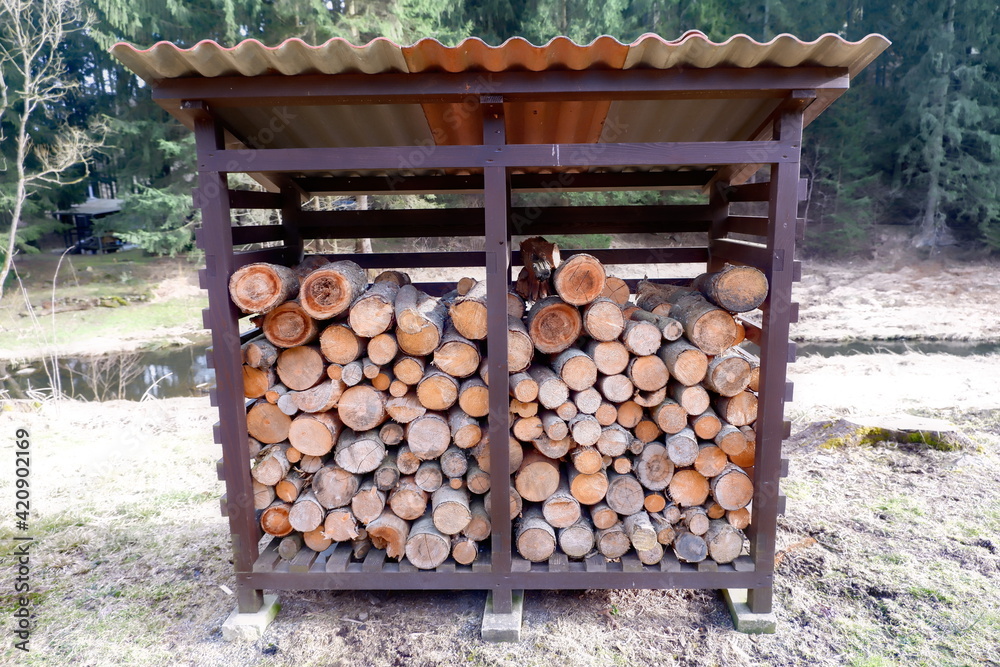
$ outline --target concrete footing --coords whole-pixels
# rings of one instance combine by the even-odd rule
[[[524,596],[524,591],[513,591],[512,613],[496,613],[493,608],[493,592],[488,593],[483,617],[481,635],[483,640],[493,642],[520,642],[523,612]]]
[[[774,634],[776,630],[776,618],[774,613],[752,613],[747,603],[747,589],[723,589],[722,594],[731,614],[735,630],[748,634]]]
[[[280,609],[280,604],[276,595],[264,594],[262,607],[255,613],[240,613],[238,608],[233,611],[222,626],[222,637],[227,641],[255,641],[261,638],[267,627],[274,619]]]

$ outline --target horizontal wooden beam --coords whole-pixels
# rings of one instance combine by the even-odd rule
[[[180,100],[196,99],[209,101],[213,108],[232,106],[315,106],[335,104],[401,104],[458,102],[478,104],[480,95],[502,95],[505,102],[601,100],[765,98],[784,97],[794,89],[846,89],[850,82],[847,68],[794,67],[790,68],[678,68],[666,70],[647,69],[521,72],[422,72],[418,74],[397,73],[235,77],[188,77],[163,80],[154,84],[152,96],[171,112]]]
[[[319,172],[369,170],[404,170],[409,168],[404,157],[413,154],[421,155],[419,169],[503,167],[571,168],[630,165],[640,167],[703,165],[722,165],[742,163],[780,163],[798,161],[799,144],[774,141],[749,141],[745,142],[696,142],[573,144],[522,144],[498,146],[412,146],[223,150],[198,152],[198,169],[204,172]]]

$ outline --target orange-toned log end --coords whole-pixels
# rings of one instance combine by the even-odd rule
[[[731,314],[723,310],[718,309],[709,311],[698,317],[694,324],[689,336],[696,346],[708,355],[718,355],[733,346],[739,337],[738,327]]]
[[[260,402],[253,406],[247,414],[247,423],[249,435],[259,441],[266,444],[274,444],[287,439],[292,418],[285,414],[275,405],[265,402]]]
[[[746,507],[753,498],[753,483],[749,476],[740,468],[734,465],[730,465],[721,473],[712,479],[711,486],[712,495],[716,502],[727,510],[736,510]]]
[[[298,280],[292,269],[279,265],[264,263],[255,263],[241,267],[230,277],[229,288],[231,299],[243,313],[267,313],[286,301],[295,298],[299,290]]]
[[[683,469],[675,472],[668,486],[670,497],[675,503],[683,507],[689,507],[702,505],[708,497],[710,489],[708,480],[694,469]]]
[[[700,275],[692,282],[692,287],[698,290],[712,303],[731,312],[747,312],[760,306],[766,298],[768,291],[768,282],[764,273],[754,267],[727,265],[722,271]]]
[[[300,290],[300,300],[303,308],[315,319],[328,319],[344,313],[354,300],[364,292],[367,282],[367,277],[363,269],[354,262],[345,260],[328,264],[313,271],[302,282]]]
[[[548,297],[535,302],[527,317],[528,333],[538,351],[549,354],[561,352],[571,346],[581,334],[583,327],[581,314],[577,308],[556,297]]]
[[[266,314],[260,326],[267,340],[277,347],[288,348],[306,344],[316,339],[319,333],[319,327],[313,318],[296,301],[287,301]]]
[[[630,297],[630,291],[626,282],[620,278],[613,276],[607,276],[601,296],[609,298],[618,304],[622,306],[627,303]]]
[[[606,273],[604,267],[599,260],[588,254],[583,253],[575,255],[564,262],[556,269],[553,278],[553,284],[558,295],[566,302],[578,306],[589,304],[602,295],[606,282]]]

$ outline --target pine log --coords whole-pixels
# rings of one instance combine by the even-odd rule
[[[727,510],[736,510],[747,506],[753,498],[753,484],[750,478],[744,470],[730,463],[722,472],[711,480],[711,488],[712,496],[718,504]]]
[[[657,439],[663,432],[659,427],[656,422],[648,419],[643,419],[635,426],[634,433],[637,439],[644,443],[650,443]]]
[[[681,525],[694,535],[703,535],[708,531],[709,525],[709,519],[706,512],[701,506],[696,507],[691,507],[684,510],[681,515]]]
[[[307,344],[314,341],[319,334],[319,327],[317,323],[300,305],[297,301],[287,301],[266,314],[260,326],[268,341],[279,348],[289,348]]]
[[[674,465],[668,456],[666,448],[658,443],[650,443],[645,446],[642,452],[635,460],[634,471],[637,478],[644,487],[650,490],[659,491],[666,489],[674,473]]]
[[[729,397],[734,396],[742,392],[748,387],[751,377],[751,367],[749,362],[740,354],[733,352],[715,357],[710,361],[706,375],[703,381],[705,387],[723,396]]]
[[[380,371],[380,367],[372,361],[369,357],[365,357],[361,360],[363,376],[365,379],[372,380],[377,377]]]
[[[402,424],[407,424],[420,417],[426,413],[427,409],[421,404],[415,391],[411,391],[401,396],[387,398],[385,404],[385,409],[389,416],[395,421]]]
[[[365,474],[378,468],[385,456],[386,450],[384,443],[375,429],[362,432],[355,431],[349,428],[344,428],[337,441],[334,458],[337,465],[352,473],[359,474]]]
[[[592,386],[579,391],[571,391],[570,398],[577,407],[579,412],[587,414],[595,414],[601,406],[603,402],[603,398],[598,390]]]
[[[614,526],[619,520],[618,514],[612,510],[603,500],[589,507],[589,511],[591,519],[595,528],[603,530]]]
[[[634,390],[634,386],[631,380],[625,375],[618,374],[616,375],[600,375],[597,381],[596,386],[604,398],[613,403],[622,403],[628,400],[633,396]]]
[[[683,326],[676,319],[662,315],[657,314],[641,309],[637,309],[630,313],[630,319],[636,321],[647,322],[655,326],[659,331],[664,340],[668,341],[674,341],[679,339],[683,334]]]
[[[536,449],[547,457],[554,459],[561,459],[569,453],[571,449],[577,448],[577,444],[573,441],[572,437],[568,435],[560,439],[554,439],[544,434],[534,440],[533,443]]]
[[[473,375],[478,369],[481,359],[477,345],[467,338],[463,337],[454,326],[450,326],[445,329],[439,345],[433,354],[433,362],[436,367],[455,378],[464,378]]]
[[[229,292],[232,300],[243,313],[268,313],[283,303],[295,298],[299,291],[299,282],[292,269],[280,265],[264,263],[252,263],[237,269],[229,280]]]
[[[663,493],[653,491],[646,494],[644,500],[644,509],[649,512],[654,513],[661,512],[666,506],[666,499]]]
[[[620,457],[627,449],[631,443],[632,438],[628,432],[622,427],[616,424],[602,427],[600,435],[596,443],[596,447],[602,455],[614,457]]]
[[[441,532],[446,535],[456,535],[466,528],[472,519],[469,494],[465,489],[453,489],[447,486],[443,486],[433,492],[431,500],[433,525]]]
[[[551,363],[551,367],[571,390],[580,391],[592,388],[597,378],[598,369],[593,360],[583,351],[578,348],[571,347],[554,357]]]
[[[549,354],[561,352],[569,347],[575,342],[582,332],[582,316],[576,307],[565,302],[558,297],[551,296],[535,301],[527,315],[527,328],[533,344],[538,351]]]
[[[274,444],[261,451],[262,455],[251,471],[252,478],[263,485],[274,486],[288,474],[291,466],[285,454],[287,444]]]
[[[645,356],[638,356],[631,359],[627,368],[626,374],[638,390],[649,392],[653,392],[666,386],[669,379],[669,374],[665,364],[660,357],[652,354]]]
[[[524,453],[522,462],[515,475],[515,488],[523,499],[533,502],[542,502],[555,492],[559,484],[559,467],[558,462],[546,457],[532,447]]]
[[[743,391],[731,397],[720,396],[714,399],[713,406],[720,418],[732,425],[737,427],[752,424],[757,418],[758,399],[756,395],[748,391]]]
[[[468,565],[472,563],[477,559],[479,552],[479,548],[476,542],[470,538],[456,535],[452,536],[452,543],[451,547],[452,557],[456,562],[462,565]]]
[[[416,521],[412,526],[406,542],[405,553],[408,560],[419,569],[433,569],[443,564],[451,552],[451,544],[450,539],[440,532],[434,525],[432,517],[426,516]]]
[[[642,510],[645,496],[642,486],[633,474],[623,475],[612,471],[608,476],[609,482],[605,497],[605,501],[611,509],[620,515],[628,516]]]
[[[760,306],[766,298],[768,290],[768,282],[766,276],[759,270],[753,267],[726,264],[722,271],[701,274],[692,281],[691,287],[699,291],[711,303],[729,312],[745,312],[753,310]]]
[[[432,493],[441,488],[444,482],[444,477],[441,469],[440,464],[437,460],[431,460],[429,461],[422,461],[414,475],[414,481],[418,487],[429,493]]]
[[[657,426],[664,432],[670,434],[678,433],[686,428],[688,414],[686,410],[673,399],[667,398],[662,403],[651,410],[651,415]]]
[[[405,430],[403,426],[394,422],[386,422],[379,430],[379,436],[385,445],[397,445],[402,441],[405,436]]]
[[[302,532],[312,531],[321,525],[326,515],[326,510],[318,501],[314,492],[309,490],[299,496],[292,506],[288,516],[289,522],[294,530]]]
[[[319,343],[322,354],[329,362],[342,365],[347,364],[361,357],[365,353],[366,341],[358,336],[346,323],[334,322],[325,328],[320,335]]]
[[[660,348],[658,354],[665,364],[672,378],[676,379],[679,383],[689,386],[695,385],[702,381],[707,371],[708,361],[706,354],[685,340],[681,339],[667,344]]]
[[[554,409],[566,402],[569,397],[569,389],[564,381],[548,366],[532,365],[528,370],[528,374],[538,384],[538,400],[540,404],[549,409]]]
[[[668,393],[685,411],[690,416],[696,416],[705,412],[710,406],[710,397],[708,393],[702,385],[696,385],[688,386],[675,381],[672,381],[668,387]]]
[[[596,534],[596,545],[599,552],[611,561],[619,558],[629,551],[631,547],[631,543],[622,523],[618,522],[609,528],[598,530]]]
[[[721,449],[714,445],[709,443],[701,443],[699,449],[698,455],[694,463],[694,468],[700,473],[707,478],[713,477],[722,472],[728,462],[727,456]]]
[[[677,433],[672,435],[666,439],[665,444],[668,456],[677,468],[686,467],[694,465],[699,453],[699,444],[696,434],[689,428],[685,428]]]
[[[516,547],[519,554],[526,559],[532,562],[539,562],[547,560],[554,552],[557,544],[555,531],[553,527],[546,522],[539,508],[532,508],[526,511],[517,525],[516,534]]]
[[[482,340],[486,338],[487,331],[486,288],[486,281],[475,282],[465,293],[461,291],[461,280],[459,286],[460,296],[450,305],[449,310],[451,320],[460,335],[472,340]]]
[[[672,524],[675,524],[679,522],[681,518],[681,514],[682,510],[680,506],[673,502],[669,502],[661,514]]]
[[[331,319],[346,311],[351,304],[364,292],[367,285],[367,276],[364,270],[354,262],[346,260],[329,263],[313,271],[301,282],[300,299],[303,309],[313,318],[319,320]]]
[[[405,548],[409,534],[409,523],[393,513],[391,509],[386,508],[379,517],[369,522],[366,529],[374,547],[378,549],[384,549],[388,557],[399,559],[405,554]]]
[[[468,466],[465,476],[466,486],[472,494],[482,495],[490,491],[491,482],[489,474],[484,472],[477,464],[473,463]]]
[[[258,401],[249,411],[246,418],[249,435],[264,444],[274,444],[286,440],[288,436],[291,419],[276,406],[264,401]]]
[[[373,545],[371,540],[368,536],[366,529],[362,527],[359,530],[359,537],[352,540],[351,543],[351,547],[353,558],[357,561],[363,561],[370,551]]]
[[[749,509],[745,507],[735,510],[726,510],[726,520],[734,527],[741,530],[745,529],[750,525],[751,519],[751,514]]]
[[[451,441],[451,431],[446,414],[438,412],[428,412],[408,423],[406,429],[406,437],[410,450],[419,458],[424,461],[440,457],[447,449]]]
[[[401,475],[412,475],[416,473],[422,461],[416,454],[411,451],[409,445],[405,442],[397,449],[396,456],[396,465]]]
[[[581,518],[581,507],[579,502],[570,492],[567,478],[562,478],[555,492],[542,503],[542,510],[545,521],[555,528],[563,528],[573,525]]]
[[[394,320],[394,302],[400,287],[393,281],[383,281],[374,284],[350,304],[348,322],[357,335],[368,338],[374,337],[387,331],[391,326]]]
[[[460,382],[454,377],[440,370],[428,368],[424,376],[417,385],[417,397],[421,404],[430,410],[447,410],[458,401]]]
[[[616,375],[622,373],[626,368],[630,359],[629,353],[625,346],[619,341],[601,341],[591,340],[584,345],[583,350],[594,360],[599,372],[605,375]]]
[[[288,516],[291,509],[292,505],[283,501],[277,500],[265,509],[263,511],[260,518],[260,524],[263,531],[268,534],[278,537],[283,537],[289,534],[294,530],[289,521]]]
[[[467,413],[459,406],[454,406],[449,410],[448,417],[448,421],[451,432],[451,437],[456,446],[461,449],[468,449],[475,446],[482,439],[482,429],[478,421]]]
[[[283,479],[279,480],[275,486],[275,495],[286,502],[294,502],[309,481],[307,477],[305,477],[296,470],[290,470]]]
[[[357,431],[363,431],[376,428],[388,418],[386,407],[386,395],[369,385],[361,384],[348,388],[344,391],[338,403],[338,414],[345,425]]]
[[[744,451],[747,445],[746,437],[742,431],[731,424],[723,423],[722,427],[714,439],[715,444],[727,455],[737,455]]]
[[[730,563],[740,556],[743,550],[744,542],[744,534],[725,520],[713,520],[704,537],[707,545],[709,557],[721,564]]]
[[[600,297],[584,308],[582,315],[584,329],[591,338],[598,341],[612,341],[618,339],[624,330],[625,320],[620,305],[610,298]]]
[[[321,468],[312,478],[311,487],[317,499],[322,506],[329,509],[347,506],[360,487],[361,478],[333,464]]]
[[[327,549],[333,544],[333,540],[325,535],[324,528],[320,527],[311,531],[302,534],[302,540],[306,547],[320,554]]]
[[[699,415],[689,417],[689,424],[699,438],[706,440],[712,440],[719,432],[722,426],[722,422],[710,407]]]
[[[278,381],[274,369],[270,368],[262,370],[244,364],[242,367],[242,380],[244,397],[256,399],[264,397],[267,391]]]
[[[543,435],[543,429],[541,421],[537,416],[526,418],[520,418],[513,421],[511,431],[515,437],[522,442],[530,442]]]
[[[676,470],[668,486],[668,490],[671,498],[676,504],[682,507],[698,506],[704,503],[709,493],[709,482],[705,477],[693,469]]]
[[[375,471],[373,476],[376,488],[382,491],[388,491],[395,487],[400,477],[400,471],[396,462],[396,454],[392,452],[388,452],[379,466]]]
[[[640,510],[630,515],[626,516],[623,522],[623,526],[633,547],[638,551],[648,551],[654,549],[658,546],[657,533],[653,526],[649,515],[644,511]]]
[[[583,253],[572,256],[561,264],[554,272],[552,280],[556,293],[567,303],[577,306],[589,304],[599,297],[603,291],[606,283],[606,275],[603,264],[593,256]]]
[[[391,282],[395,283],[398,288],[412,283],[411,277],[405,272],[394,270],[385,270],[373,279],[372,283]]]
[[[326,516],[323,525],[323,530],[324,534],[335,542],[345,542],[354,540],[360,536],[357,520],[353,513],[349,507],[340,507],[331,510]]]
[[[398,485],[390,491],[388,503],[393,513],[400,518],[411,521],[421,517],[425,512],[429,498],[428,492],[418,486],[413,476],[408,475],[400,478]]]
[[[325,412],[330,410],[336,406],[347,386],[341,380],[326,380],[311,388],[303,391],[296,391],[288,392],[289,399],[295,407],[303,412],[312,413]]]
[[[579,472],[585,474],[592,474],[600,472],[603,468],[603,459],[601,454],[595,447],[589,446],[578,446],[569,453],[573,467]]]
[[[627,350],[635,356],[647,356],[656,353],[662,343],[662,335],[656,326],[647,322],[631,320],[626,323],[621,339]]]
[[[625,401],[618,406],[616,416],[617,423],[627,429],[634,429],[642,419],[643,415],[642,407],[633,401]]]
[[[463,529],[462,534],[471,539],[478,542],[483,541],[490,537],[492,529],[491,520],[489,515],[482,500],[477,498],[473,500],[470,506],[471,519],[467,526]]]
[[[288,437],[291,444],[304,455],[315,456],[323,456],[329,453],[334,447],[340,436],[344,426],[342,421],[334,411],[315,413],[304,413],[299,415],[292,421],[289,431]]]
[[[621,306],[625,305],[629,300],[630,294],[630,290],[627,283],[620,278],[613,276],[607,276],[604,290],[602,290],[602,297],[609,298],[617,304]]]
[[[585,518],[580,518],[577,522],[570,526],[558,530],[558,544],[563,553],[572,558],[583,558],[593,550],[595,545],[595,537],[593,528]]]
[[[410,386],[415,385],[423,378],[425,371],[425,364],[422,358],[411,356],[401,356],[396,361],[393,367],[393,372],[396,379]]]
[[[467,414],[471,417],[477,418],[486,416],[489,412],[488,387],[479,377],[475,376],[465,379],[459,386],[458,406]]]

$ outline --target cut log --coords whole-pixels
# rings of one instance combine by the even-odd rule
[[[746,437],[742,431],[731,424],[723,423],[722,427],[714,439],[715,444],[727,455],[739,455],[747,446],[747,442]]]
[[[595,537],[593,528],[586,519],[582,518],[575,523],[558,531],[558,544],[563,553],[572,558],[583,558],[593,550],[595,545]]]
[[[408,443],[404,443],[397,449],[396,456],[396,461],[397,467],[401,475],[412,475],[416,473],[422,461],[416,454],[411,451]]]
[[[744,470],[736,465],[730,464],[718,475],[712,479],[711,484],[712,498],[726,510],[737,510],[747,506],[753,498],[753,484],[750,478]]]
[[[379,430],[379,436],[385,445],[397,445],[402,441],[405,436],[405,430],[402,425],[394,422],[386,422]]]
[[[429,410],[447,410],[458,401],[460,382],[454,377],[440,370],[429,368],[417,386],[417,397],[421,404]]]
[[[688,386],[672,380],[668,388],[668,393],[685,411],[687,415],[694,416],[702,414],[709,408],[710,402],[710,396],[703,386],[699,385]]]
[[[288,438],[291,419],[275,405],[259,400],[249,411],[246,418],[249,435],[264,444],[273,444],[284,441]]]
[[[288,399],[297,409],[307,413],[316,413],[329,411],[336,406],[346,388],[345,384],[339,380],[326,380],[311,388],[304,391],[287,392]]]
[[[394,379],[390,370],[380,369],[378,373],[371,379],[372,385],[375,389],[385,392],[388,391]]]
[[[735,346],[729,350],[729,353],[738,355],[745,359],[750,366],[750,377],[748,383],[747,388],[754,392],[759,392],[759,383],[760,361],[757,356],[738,346]]]
[[[638,551],[648,551],[654,549],[658,546],[657,533],[652,524],[651,520],[645,511],[639,511],[624,518],[623,525],[633,547]]]
[[[343,365],[354,361],[359,358],[365,353],[366,341],[358,336],[346,323],[335,322],[327,326],[320,335],[319,345],[323,356],[332,363]]]
[[[446,451],[451,441],[451,431],[446,414],[437,412],[428,412],[408,423],[406,429],[406,437],[410,450],[419,458],[424,461],[438,458]]]
[[[604,401],[599,391],[592,386],[583,390],[570,392],[570,397],[572,401],[577,407],[579,412],[587,414],[596,414]]]
[[[390,332],[384,332],[375,336],[368,341],[366,351],[368,356],[372,362],[380,366],[386,366],[392,363],[398,352],[398,344],[394,333]]]
[[[721,449],[714,445],[709,443],[701,443],[698,454],[694,463],[694,468],[700,473],[707,478],[713,477],[722,472],[728,462],[727,456]]]
[[[708,556],[720,564],[730,563],[742,554],[744,543],[744,534],[725,520],[713,520],[704,537],[708,550]]]
[[[665,364],[672,378],[676,379],[679,383],[689,386],[695,385],[702,381],[707,371],[708,365],[708,359],[704,352],[682,339],[667,344],[660,348],[658,354]]]
[[[341,433],[337,441],[334,458],[337,465],[352,473],[363,474],[376,470],[383,460],[386,454],[385,444],[375,429],[362,432],[358,432],[346,427]]]
[[[548,366],[532,365],[528,370],[528,374],[538,384],[538,400],[541,405],[550,409],[554,409],[566,402],[569,397],[569,389],[564,381]]]
[[[581,509],[579,501],[570,493],[567,479],[562,478],[555,492],[544,501],[542,505],[543,516],[548,524],[555,528],[564,528],[574,524],[581,518]]]
[[[458,406],[453,406],[448,413],[448,421],[451,432],[451,436],[452,440],[458,448],[464,449],[468,449],[475,446],[482,439],[482,429],[477,420],[468,414]]]
[[[644,508],[647,512],[656,513],[661,512],[666,506],[666,499],[663,493],[657,492],[652,492],[646,493],[644,501]]]
[[[522,402],[514,398],[510,398],[509,407],[511,418],[515,417],[515,416],[523,418],[534,417],[538,415],[539,411],[539,406],[537,402]]]
[[[486,281],[475,282],[465,293],[461,292],[461,280],[459,286],[460,296],[450,305],[449,310],[452,322],[460,335],[472,340],[482,340],[486,338],[487,331],[486,288]]]
[[[571,390],[580,391],[592,388],[597,379],[598,370],[594,361],[583,351],[575,347],[571,347],[554,357],[551,363],[551,367]]]
[[[658,543],[665,546],[672,544],[676,536],[676,532],[673,524],[660,513],[651,513],[650,518],[654,528],[657,532],[657,539]]]
[[[275,486],[275,495],[283,500],[287,502],[294,502],[308,482],[307,478],[303,476],[297,471],[291,469]]]
[[[277,361],[279,350],[262,335],[245,343],[241,348],[243,361],[249,366],[257,369],[264,370],[272,367]]]
[[[630,290],[627,283],[620,278],[613,276],[606,276],[605,288],[602,291],[602,296],[610,299],[620,306],[624,305],[629,301],[630,295]]]
[[[634,391],[634,386],[631,380],[625,375],[617,374],[619,375],[603,375],[598,378],[596,386],[604,398],[613,403],[622,403],[632,398]]]
[[[379,517],[369,522],[366,529],[374,547],[378,549],[384,549],[388,557],[399,559],[405,554],[405,548],[409,532],[409,524],[387,508],[381,513]]]
[[[554,410],[559,417],[565,421],[569,420],[576,416],[580,412],[575,404],[571,401],[568,401],[555,408]]]
[[[475,540],[465,537],[456,535],[452,537],[452,558],[458,563],[462,565],[468,565],[472,563],[477,559],[479,552],[479,548]]]
[[[741,530],[746,529],[750,524],[751,518],[751,514],[748,508],[743,508],[736,510],[726,510],[726,520],[734,527]]]
[[[394,302],[400,287],[393,281],[383,281],[374,284],[350,304],[348,322],[357,335],[368,338],[374,337],[387,331],[394,322]]]
[[[755,441],[747,439],[747,444],[743,451],[729,456],[729,460],[736,465],[742,468],[748,468],[754,465],[755,461]]]
[[[687,420],[688,414],[686,410],[673,399],[667,398],[662,403],[651,410],[652,417],[658,427],[664,432],[670,434],[678,433],[687,427]]]
[[[647,322],[655,326],[659,331],[664,340],[669,341],[674,341],[679,339],[684,333],[682,324],[673,318],[657,314],[640,309],[636,309],[630,313],[630,319],[636,321]]]
[[[509,508],[510,516],[513,518],[519,517],[522,513],[523,501],[513,486],[508,487]],[[491,497],[492,491],[485,493],[483,498],[485,507],[487,512],[491,512]]]
[[[540,413],[540,420],[545,434],[550,441],[561,441],[569,435],[569,428],[564,420],[563,420],[553,411],[545,410]],[[559,458],[559,456],[554,456],[548,455],[552,458]]]
[[[611,561],[619,558],[628,552],[631,548],[631,543],[622,523],[617,521],[613,526],[605,529],[598,530],[596,534],[596,545],[599,552]]]
[[[689,428],[685,428],[677,433],[669,436],[665,441],[668,456],[677,468],[686,467],[694,465],[699,453],[699,444],[696,434]]]
[[[523,499],[533,502],[542,502],[552,495],[558,487],[560,475],[558,462],[546,457],[532,447],[525,452],[520,466],[515,476],[515,488]]]
[[[267,340],[277,347],[282,348],[289,348],[307,344],[314,341],[319,334],[319,327],[316,321],[305,312],[297,301],[287,301],[266,314],[261,324],[261,328]]]
[[[365,356],[361,361],[363,372],[363,376],[365,379],[372,380],[377,377],[380,371],[380,367]]]
[[[603,264],[593,256],[583,253],[572,256],[561,264],[554,272],[552,280],[556,292],[562,300],[575,306],[580,306],[589,304],[602,295],[606,282],[606,275]]]
[[[369,385],[360,384],[346,389],[339,400],[337,409],[339,417],[345,425],[357,431],[364,431],[376,428],[384,422],[388,417],[386,409],[386,395]]]
[[[542,353],[550,354],[560,352],[568,348],[575,342],[582,332],[582,317],[578,309],[559,298],[553,296],[535,301],[527,315],[527,328],[535,348]]]
[[[351,387],[358,385],[364,380],[364,367],[362,359],[358,359],[342,366],[340,372],[340,379],[346,386]]]
[[[312,475],[322,469],[325,465],[324,458],[320,456],[303,455],[297,465],[300,471],[304,474],[308,474]]]
[[[260,519],[260,524],[263,531],[268,534],[278,537],[283,537],[289,534],[294,530],[289,521],[288,516],[292,506],[291,504],[278,500],[263,510]]]
[[[357,561],[363,561],[370,551],[373,545],[371,540],[368,536],[366,531],[363,527],[359,529],[359,537],[351,541],[351,547],[353,558]]]
[[[634,429],[642,419],[643,415],[642,407],[633,401],[626,401],[617,406],[616,417],[617,423],[627,429]]]
[[[453,489],[447,486],[444,486],[433,492],[431,500],[433,525],[445,535],[456,535],[466,528],[472,519],[469,494],[465,489]]]
[[[748,387],[751,377],[751,367],[749,362],[740,354],[733,352],[715,357],[710,361],[706,375],[703,381],[705,387],[723,396],[729,397],[734,396],[742,392]]]
[[[639,559],[644,565],[654,565],[660,563],[664,554],[664,550],[662,545],[658,543],[655,543],[652,548],[644,550],[637,550],[636,552]]]
[[[656,422],[648,419],[643,419],[635,426],[634,433],[637,439],[643,443],[650,443],[657,439],[662,434],[662,430],[658,426]]]
[[[410,386],[415,385],[423,378],[425,371],[425,365],[423,359],[411,356],[402,356],[397,359],[393,367],[393,372],[396,379]]]
[[[699,291],[711,303],[729,312],[747,312],[760,306],[766,298],[768,290],[768,282],[766,276],[755,267],[727,265],[719,272],[701,274],[692,281],[691,287]]]
[[[637,390],[634,395],[632,400],[640,406],[647,408],[653,408],[661,404],[667,396],[667,390],[665,386],[655,390],[649,391]]]
[[[261,370],[245,364],[242,367],[242,380],[244,397],[256,399],[264,397],[268,390],[277,382],[277,377],[273,368]]]
[[[251,471],[252,478],[263,485],[274,486],[284,478],[289,472],[291,465],[285,454],[288,445],[276,444],[268,447],[262,451],[262,456]]]
[[[515,419],[512,423],[511,431],[515,438],[523,442],[530,442],[543,435],[543,427],[539,417],[536,416],[532,417]]]
[[[480,469],[486,473],[490,473],[490,449],[488,433],[484,432],[483,438],[478,445],[469,452],[475,457]],[[513,473],[521,466],[524,451],[521,445],[512,435],[508,435],[509,442],[508,449],[509,474]]]
[[[468,469],[468,455],[466,451],[455,446],[451,446],[440,456],[440,464],[442,472],[447,478],[459,478],[464,476]]]
[[[608,476],[608,488],[604,499],[610,508],[620,515],[628,516],[642,510],[645,496],[643,489],[636,477],[632,475],[623,475],[612,471]]]
[[[624,330],[625,324],[624,316],[620,305],[610,298],[600,297],[584,308],[582,315],[584,329],[591,338],[598,341],[612,341],[618,339]]]
[[[352,541],[358,538],[360,534],[357,520],[353,513],[349,507],[340,507],[332,510],[328,513],[324,521],[323,527],[323,531],[325,535],[335,542],[345,542]]]
[[[385,406],[386,411],[391,418],[395,421],[402,424],[407,424],[420,417],[426,413],[427,409],[421,404],[415,391],[411,391],[399,397],[394,396],[386,399]]]
[[[265,263],[252,263],[237,269],[229,280],[229,292],[232,300],[243,313],[256,313],[263,314],[271,311],[283,303],[295,298],[299,291],[299,281],[292,269],[280,265]]]
[[[675,524],[679,522],[681,517],[682,508],[673,502],[669,502],[661,514],[672,524]]]
[[[538,384],[528,373],[520,372],[514,372],[509,377],[509,388],[511,396],[520,401],[526,403],[535,401],[538,395]]]
[[[434,525],[432,517],[427,516],[416,521],[412,526],[406,542],[405,553],[408,560],[419,569],[433,569],[443,564],[451,552],[451,544],[450,539],[440,532]]]
[[[288,389],[283,385],[279,383],[272,385],[264,395],[265,400],[272,404],[277,404],[280,397],[288,393]]]
[[[444,477],[439,463],[436,459],[432,461],[422,461],[414,476],[414,480],[417,486],[431,494],[441,488],[444,482]]]
[[[710,407],[699,415],[689,417],[689,424],[699,438],[706,440],[711,440],[718,434],[722,426],[722,422]]]
[[[491,482],[489,474],[483,471],[478,465],[473,463],[469,465],[465,477],[466,485],[470,492],[474,494],[481,495],[486,493],[490,490]]]
[[[395,487],[400,477],[400,471],[396,462],[396,454],[389,452],[385,457],[373,475],[376,488],[382,491],[388,491]]]
[[[490,537],[492,528],[490,517],[481,499],[476,499],[471,502],[470,509],[471,519],[468,525],[463,529],[462,534],[471,539],[478,542],[483,541]]]
[[[360,477],[332,464],[321,468],[312,478],[311,487],[319,503],[325,508],[330,509],[347,506],[360,487],[361,479]]]
[[[631,443],[632,438],[626,429],[616,424],[604,427],[602,427],[600,435],[595,444],[598,451],[604,456],[619,457],[624,454]]]
[[[669,379],[669,374],[665,364],[659,356],[652,355],[633,357],[627,368],[626,374],[638,390],[652,392],[660,389],[666,386]]]
[[[619,341],[601,341],[591,340],[584,345],[584,351],[594,360],[599,372],[605,375],[616,375],[622,373],[626,368],[630,359],[629,353],[625,346]]]
[[[724,518],[727,510],[713,500],[711,500],[706,502],[703,508],[705,510],[706,514],[709,519],[719,519]]]
[[[289,512],[288,519],[294,531],[307,532],[317,529],[322,523],[326,515],[326,510],[318,501],[314,492],[309,490],[298,497]]]
[[[718,355],[735,344],[738,336],[738,326],[730,313],[714,305],[704,298],[699,292],[686,289],[654,284],[644,280],[639,283],[638,294],[647,294],[656,293],[664,296],[672,305],[669,315],[680,322],[684,327],[686,338],[708,355]]]
[[[570,457],[574,468],[579,472],[585,474],[594,474],[600,472],[603,468],[603,458],[601,454],[595,447],[589,446],[579,446],[571,450]]]
[[[743,391],[731,397],[722,396],[715,398],[713,405],[714,409],[721,419],[736,427],[752,424],[757,418],[758,400],[756,395],[748,391]]]
[[[483,417],[487,415],[489,411],[488,388],[484,382],[478,377],[471,377],[466,379],[460,384],[459,389],[458,405],[462,410],[470,416],[476,418]]]
[[[678,559],[684,562],[696,563],[705,560],[708,554],[707,544],[703,538],[683,529],[678,529],[673,544],[673,550]]]
[[[348,308],[365,290],[367,283],[367,276],[360,266],[348,259],[329,263],[313,271],[301,282],[300,299],[303,309],[313,318],[319,320],[331,319],[345,312]]]
[[[433,362],[435,366],[445,373],[456,378],[463,378],[473,375],[477,370],[481,360],[477,345],[460,334],[454,326],[449,326],[443,334],[440,344],[433,354]]]
[[[704,503],[709,493],[709,482],[705,477],[693,469],[676,470],[668,486],[668,490],[671,498],[676,504],[682,507],[698,506]]]
[[[641,485],[650,490],[659,491],[666,489],[674,473],[674,465],[668,456],[666,448],[658,443],[650,443],[645,446],[642,453],[635,459],[634,472]]]
[[[393,282],[399,287],[411,284],[412,281],[410,276],[405,272],[394,270],[387,270],[380,273],[373,281],[373,283],[389,282]]]
[[[388,502],[393,513],[400,518],[411,521],[423,516],[429,499],[429,494],[417,485],[413,476],[403,476],[397,486],[390,492]]]
[[[656,326],[648,322],[631,320],[626,323],[621,339],[627,350],[635,356],[647,356],[656,353],[662,343],[662,335]]]
[[[703,507],[691,507],[684,510],[681,515],[681,525],[693,534],[701,536],[707,532],[709,527],[709,518]]]
[[[333,544],[333,540],[325,535],[324,528],[320,527],[316,529],[302,534],[302,539],[306,547],[320,554],[327,549]]]
[[[539,562],[547,560],[554,552],[557,544],[555,531],[553,527],[546,522],[539,508],[531,508],[525,512],[517,526],[516,535],[516,547],[519,554],[526,559],[532,562]]]

